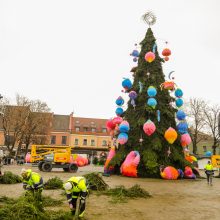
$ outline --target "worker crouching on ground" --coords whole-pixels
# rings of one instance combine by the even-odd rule
[[[33,173],[31,169],[22,169],[21,173],[23,184],[23,188],[28,192],[26,193],[31,193],[40,200],[42,200],[41,195],[41,194],[43,190],[43,180],[39,173],[34,172]]]
[[[79,210],[79,217],[82,218],[84,214],[86,204],[85,203],[86,197],[88,193],[87,187],[86,184],[86,179],[83,177],[71,177],[67,182],[63,184],[63,187],[65,190],[67,198],[68,203],[69,201],[69,206],[73,215],[75,215],[76,208],[77,198],[80,197]]]

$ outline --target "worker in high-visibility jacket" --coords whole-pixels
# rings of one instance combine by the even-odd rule
[[[85,201],[86,203],[86,197],[88,193],[88,190],[86,184],[86,180],[85,178],[80,176],[79,177],[75,177],[75,176],[69,179],[63,184],[63,188],[64,188],[66,193],[68,204],[69,202],[69,206],[73,215],[75,215],[76,208],[77,198],[80,197],[79,212],[79,217],[82,218],[84,214],[85,210],[85,205],[86,207]]]
[[[209,160],[204,169],[207,177],[207,183],[211,185],[212,185],[212,177],[214,174],[214,170],[212,165],[210,161]]]
[[[31,193],[38,192],[40,195],[43,189],[43,180],[39,173],[34,172],[33,173],[31,169],[22,169],[21,173],[23,184],[23,188],[28,191],[29,191],[33,192]]]

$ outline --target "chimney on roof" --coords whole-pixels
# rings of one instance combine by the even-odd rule
[[[71,131],[73,128],[73,114],[75,113],[71,112],[69,118],[69,130]]]

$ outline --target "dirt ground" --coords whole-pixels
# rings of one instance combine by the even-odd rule
[[[117,220],[166,220],[208,220],[220,220],[220,178],[214,178],[213,182],[213,186],[208,186],[205,179],[191,180],[184,180],[172,181],[157,179],[153,179],[131,178],[119,176],[111,176],[109,177],[102,177],[110,187],[121,185],[128,187],[138,184],[152,195],[153,198],[129,200],[125,203],[121,203],[113,204],[108,201],[112,200],[106,196],[97,196],[91,193],[88,199],[85,216],[85,220],[106,220],[110,219]],[[47,173],[43,172],[40,172],[45,181],[53,177],[58,176],[64,181],[74,175],[81,175],[92,172],[103,172],[103,167],[96,167],[92,165],[80,168],[76,174],[65,173],[61,170],[57,169]],[[0,196],[17,197],[23,193],[22,184],[16,184],[8,185],[0,184]],[[2,171],[10,171],[18,175],[23,167],[30,168],[35,171],[39,172],[37,168],[29,165],[5,165]],[[62,190],[44,190],[43,194],[58,199],[65,199],[63,195],[61,195]],[[68,206],[66,200],[61,207],[54,207],[54,209],[59,209],[68,210]]]

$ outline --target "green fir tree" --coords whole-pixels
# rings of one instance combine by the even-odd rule
[[[123,145],[119,145],[115,156],[109,164],[115,166],[116,173],[120,173],[120,167],[129,152],[134,150],[140,152],[141,159],[138,168],[138,177],[159,177],[160,172],[159,168],[161,165],[170,166],[183,169],[186,165],[190,165],[184,158],[183,150],[180,143],[180,136],[178,133],[178,138],[173,144],[169,144],[164,137],[165,132],[170,126],[176,130],[175,114],[178,109],[171,106],[170,103],[176,100],[171,96],[169,91],[164,89],[161,90],[160,85],[165,82],[165,77],[162,68],[162,63],[165,61],[160,57],[156,47],[155,54],[155,60],[149,64],[145,59],[145,54],[152,50],[156,42],[156,40],[150,27],[148,29],[146,35],[141,44],[141,50],[139,55],[137,67],[133,68],[133,76],[134,78],[132,87],[128,92],[132,90],[136,91],[137,97],[135,100],[135,110],[129,99],[128,104],[128,109],[122,114],[123,119],[129,121],[130,129],[128,133],[128,142]],[[147,93],[148,86],[154,86],[157,90],[157,94],[154,98],[158,101],[155,109],[147,105],[147,101],[149,97]],[[156,131],[150,136],[146,135],[143,130],[143,124],[149,119],[155,123]],[[139,93],[139,85],[140,81],[143,85],[143,91]],[[157,110],[160,110],[160,123],[157,118]],[[167,154],[170,148],[171,154]],[[143,140],[142,144],[140,141],[141,137]]]

